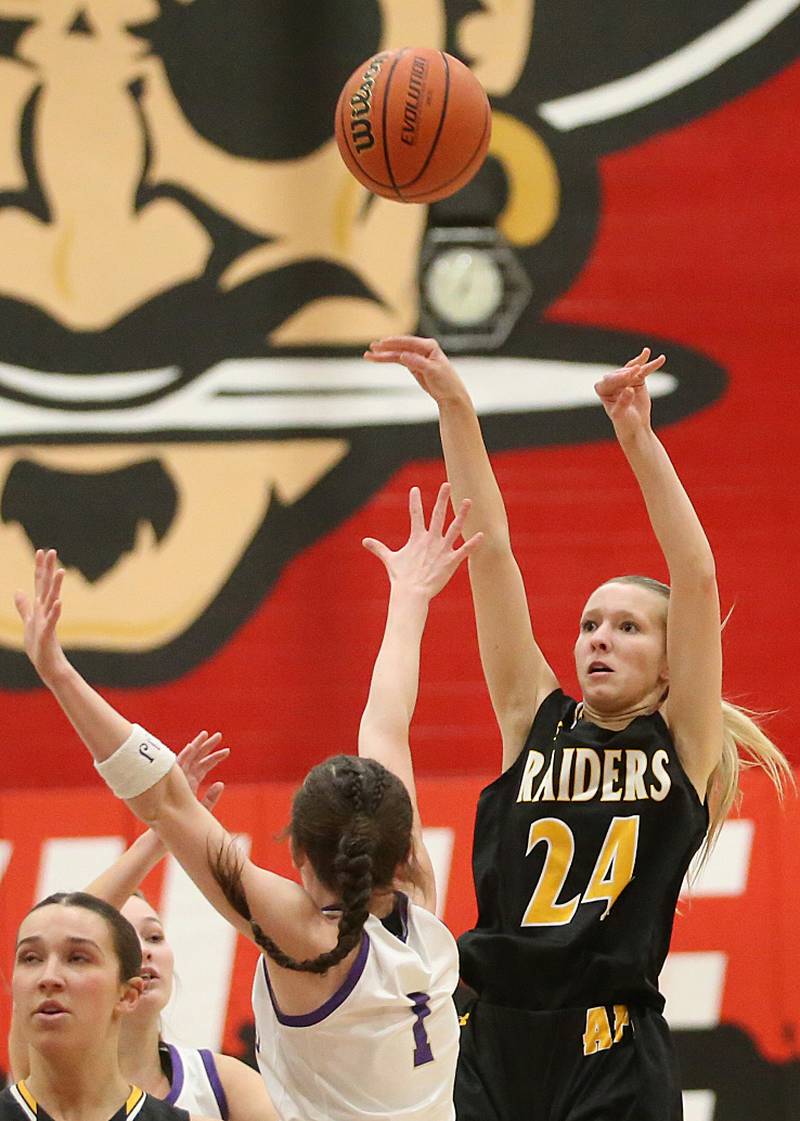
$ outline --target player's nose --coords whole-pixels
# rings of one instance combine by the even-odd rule
[[[62,988],[64,983],[59,961],[57,957],[53,956],[49,956],[44,960],[38,983],[40,989],[48,992],[58,990]]]

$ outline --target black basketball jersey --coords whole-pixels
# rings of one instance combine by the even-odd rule
[[[131,1092],[128,1098],[109,1121],[190,1121],[190,1114],[185,1110],[169,1105],[165,1102],[146,1093],[137,1087],[131,1087]],[[23,1080],[0,1092],[0,1121],[52,1121],[51,1117],[29,1091]]]
[[[708,828],[708,813],[681,766],[667,726],[659,713],[637,717],[622,731],[607,730],[580,719],[576,701],[557,689],[540,706],[522,753],[512,766],[482,792],[477,809],[472,866],[479,912],[477,926],[459,939],[462,979],[488,1002],[533,1010],[625,1004],[664,1008],[657,981],[668,950],[676,904],[685,873]]]

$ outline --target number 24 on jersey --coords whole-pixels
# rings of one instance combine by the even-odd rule
[[[639,833],[639,815],[613,818],[585,890],[564,903],[558,901],[571,867],[575,850],[575,838],[569,826],[558,818],[539,819],[530,826],[526,857],[542,842],[547,846],[543,868],[522,919],[521,927],[560,926],[571,922],[581,904],[606,900],[606,907],[601,917],[605,918],[616,900],[633,877]]]

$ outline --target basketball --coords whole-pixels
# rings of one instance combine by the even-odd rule
[[[474,177],[485,159],[491,134],[491,111],[485,91],[470,69],[451,55],[432,48],[405,48],[377,53],[354,72],[344,86],[338,100],[335,119],[335,135],[342,159],[353,176],[371,192],[397,201],[413,203],[432,203],[454,194]]]

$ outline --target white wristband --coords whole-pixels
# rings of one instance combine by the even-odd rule
[[[176,760],[176,755],[155,737],[138,725],[134,724],[129,738],[106,760],[94,764],[97,771],[117,797],[127,799],[137,796],[153,786],[171,770]]]

